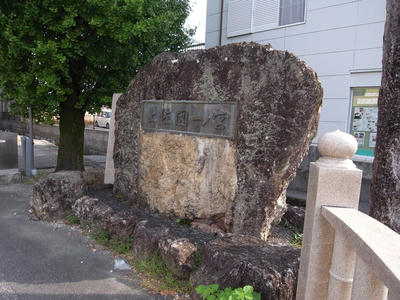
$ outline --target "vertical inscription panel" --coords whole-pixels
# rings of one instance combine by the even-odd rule
[[[144,131],[155,131],[190,134],[193,135],[217,137],[229,138],[233,139],[235,135],[237,108],[237,104],[233,102],[214,102],[192,101],[156,100],[143,100],[141,103],[141,126]]]

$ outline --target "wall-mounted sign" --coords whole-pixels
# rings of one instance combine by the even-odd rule
[[[193,101],[157,100],[143,100],[141,103],[141,126],[144,131],[154,131],[189,134],[194,135],[229,138],[234,138],[235,134],[237,107],[236,103],[232,102],[215,102]]]
[[[374,156],[374,149],[375,145],[377,128],[378,108],[377,106],[379,93],[379,88],[354,88],[353,91],[352,114],[351,125],[351,133],[354,135],[358,142],[358,150],[356,154],[371,156]]]

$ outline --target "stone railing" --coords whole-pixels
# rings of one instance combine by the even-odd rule
[[[190,50],[198,50],[205,49],[205,43],[197,43],[199,44],[194,44],[189,46],[184,49],[184,52],[186,52]]]
[[[357,149],[357,141],[350,135],[337,131],[323,135],[319,141],[318,148],[322,156],[317,162],[311,163],[308,190],[303,243],[296,300],[304,300],[335,299],[339,300],[354,299],[387,299],[391,300],[400,299],[400,235],[390,229],[384,225],[357,210],[362,176],[362,172],[358,170],[350,159]]]

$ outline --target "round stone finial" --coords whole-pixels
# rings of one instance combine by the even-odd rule
[[[358,145],[357,141],[354,136],[343,132],[339,130],[334,131],[326,133],[318,140],[318,149],[320,153],[323,157],[329,157],[341,159],[350,159],[355,153],[357,151]]]

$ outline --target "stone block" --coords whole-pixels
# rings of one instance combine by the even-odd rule
[[[170,247],[168,244],[181,243],[179,242],[185,240],[193,244],[197,249],[202,249],[206,244],[208,242],[214,239],[213,236],[199,232],[187,226],[183,226],[172,221],[165,217],[153,215],[137,223],[133,236],[134,241],[133,250],[137,256],[150,258],[161,249],[164,254],[168,252]]]
[[[82,173],[83,179],[85,182],[89,187],[93,187],[100,186],[104,184],[104,168],[98,167],[86,166],[84,171]]]
[[[107,230],[110,223],[111,218],[115,215],[115,211],[112,208],[98,200],[97,198],[92,198],[88,196],[83,196],[76,201],[72,207],[74,214],[79,218],[81,222],[86,223],[92,228],[98,230]]]
[[[173,273],[179,278],[189,278],[191,272],[195,270],[196,266],[195,256],[197,251],[200,251],[194,244],[187,239],[184,238],[178,239],[163,238],[159,240],[158,245],[160,254],[163,260],[166,264],[169,270]]]
[[[301,233],[303,232],[305,215],[305,208],[292,205],[287,205],[288,208],[286,212],[283,217],[283,220],[285,220],[295,227],[297,231]]]
[[[110,124],[107,147],[106,164],[104,176],[104,183],[107,184],[112,184],[114,183],[115,171],[114,166],[113,151],[115,140],[115,113],[117,102],[119,98],[122,94],[116,93],[114,93],[112,99],[112,105],[111,109],[112,111],[110,123]]]
[[[246,285],[252,285],[256,292],[261,293],[261,299],[280,300],[289,300],[295,299],[297,278],[300,256],[300,250],[289,246],[277,245],[268,243],[253,237],[237,235],[217,239],[207,244],[202,253],[202,264],[198,271],[191,275],[191,280],[195,286],[218,283],[221,288],[229,287],[233,288],[242,287]],[[200,296],[194,293],[193,299],[201,299]]]
[[[76,200],[85,195],[87,191],[87,186],[82,177],[81,171],[61,171],[59,172],[53,173],[42,179],[33,186],[33,194],[31,202],[31,212],[32,216],[42,220],[50,221],[62,219],[72,210],[72,206]]]

